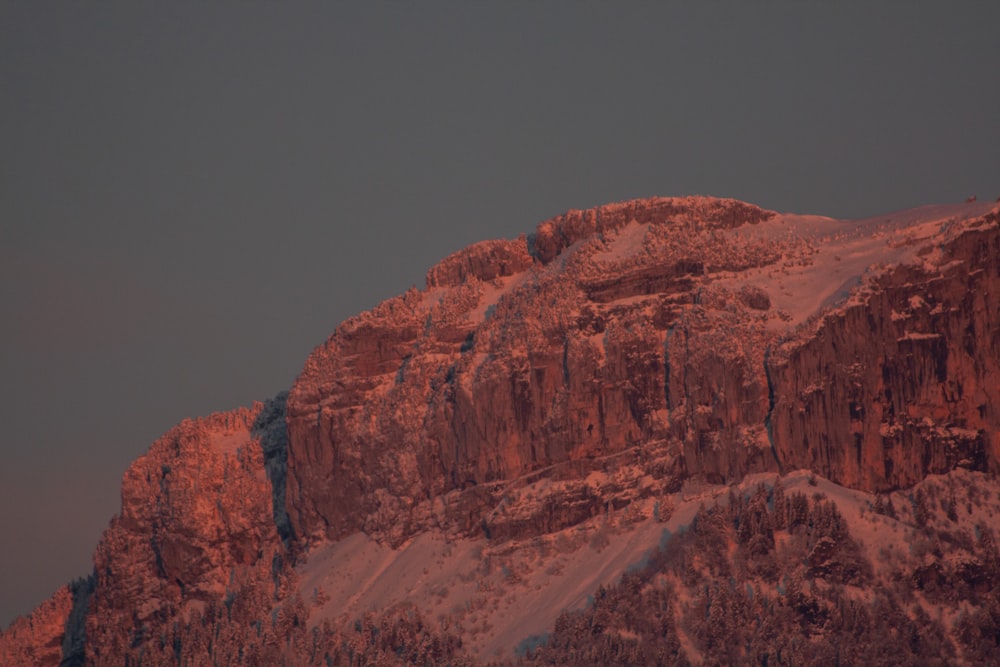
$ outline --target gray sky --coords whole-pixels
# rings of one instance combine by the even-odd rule
[[[927,203],[1000,196],[999,6],[996,2],[752,3],[437,2],[346,5],[339,3],[58,3],[0,1],[0,531],[0,627],[32,608],[62,583],[89,571],[92,549],[118,504],[120,475],[158,435],[181,419],[265,399],[290,385],[309,352],[344,318],[422,281],[435,261],[475,240],[513,236],[564,210],[641,196],[707,194],[740,198],[779,210],[857,218]]]

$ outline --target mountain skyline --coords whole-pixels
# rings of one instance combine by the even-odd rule
[[[0,470],[0,526],[19,539],[0,556],[0,628],[31,609],[63,582],[87,573],[97,536],[118,508],[120,475],[156,438],[181,419],[248,404],[290,387],[307,355],[340,321],[416,284],[439,258],[484,238],[514,237],[563,210],[652,195],[708,194],[746,199],[769,209],[860,218],[928,203],[997,198],[1000,181],[996,39],[997,9],[976,3],[908,5],[906,10],[873,8],[750,10],[735,4],[713,9],[545,5],[307,8],[288,13],[265,3],[209,7],[180,3],[161,8],[40,6],[10,3],[0,8],[0,142],[6,155],[0,170],[0,284],[6,317],[0,330],[5,464]]]
[[[222,663],[274,664],[353,664],[360,658],[390,664],[530,662],[636,664],[827,662],[845,654],[877,664],[987,664],[997,657],[995,593],[1000,577],[996,540],[1000,349],[1000,203],[974,202],[922,207],[857,221],[779,213],[732,199],[681,197],[632,200],[558,215],[515,239],[481,241],[442,259],[428,273],[427,282],[343,322],[309,357],[290,391],[247,407],[183,421],[163,434],[123,475],[121,509],[99,539],[92,576],[72,582],[0,636],[0,660],[17,664]]]

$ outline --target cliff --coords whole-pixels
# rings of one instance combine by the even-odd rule
[[[59,665],[63,656],[63,642],[73,604],[73,596],[69,586],[64,586],[27,616],[15,620],[0,637],[0,664],[32,666]]]
[[[197,656],[200,662],[323,664],[343,655],[397,655],[401,643],[427,661],[460,660],[462,636],[402,608],[352,626],[338,614],[372,612],[410,599],[384,589],[386,573],[399,571],[446,620],[463,603],[466,617],[490,587],[531,580],[540,593],[573,577],[589,582],[593,563],[583,560],[539,573],[526,554],[581,549],[566,531],[576,526],[600,554],[603,526],[645,525],[639,545],[605,552],[606,574],[620,573],[658,541],[673,499],[692,498],[691,485],[734,484],[755,473],[784,474],[802,468],[861,492],[891,492],[956,469],[996,474],[1000,459],[1000,212],[986,203],[931,207],[858,221],[780,214],[734,200],[690,197],[641,200],[565,213],[514,240],[479,242],[429,269],[425,289],[409,291],[345,322],[310,355],[289,393],[262,404],[183,423],[166,433],[123,476],[121,513],[112,519],[96,551],[92,576],[65,589],[0,635],[2,664],[162,664]],[[521,625],[487,630],[469,646],[508,651],[528,633]],[[457,603],[431,572],[430,560],[466,567]],[[554,601],[533,623],[549,624],[561,610]],[[474,552],[491,554],[472,566]]]
[[[805,339],[782,345],[772,355],[768,368],[773,384],[774,407],[771,418],[775,451],[780,463],[789,468],[809,468],[850,487],[881,491],[911,486],[931,473],[943,473],[958,467],[995,472],[1000,458],[1000,246],[998,214],[994,211],[964,232],[921,248],[922,261],[884,271],[843,307],[830,314]]]
[[[754,472],[808,468],[854,488],[880,491],[912,485],[928,474],[963,466],[981,470],[996,468],[998,440],[997,390],[998,260],[997,213],[982,205],[961,205],[855,222],[780,215],[737,201],[690,198],[646,200],[569,213],[541,224],[530,237],[471,246],[429,270],[426,289],[401,295],[344,324],[310,356],[289,397],[289,514],[296,533],[308,540],[339,538],[360,530],[397,544],[425,529],[496,536],[550,531],[592,516],[608,505],[665,492],[692,475],[714,482],[732,482]],[[514,508],[501,497],[527,475],[578,479],[591,470],[631,469],[628,490],[592,494],[564,489],[532,508]]]
[[[284,552],[279,533],[281,511],[275,512],[273,493],[276,487],[268,476],[269,461],[281,457],[272,434],[273,421],[283,421],[283,395],[269,403],[185,421],[166,433],[126,471],[122,483],[122,511],[104,532],[94,556],[94,587],[85,626],[88,661],[107,665],[150,638],[152,629],[207,609],[238,589],[239,581],[262,562],[270,571],[272,560]]]

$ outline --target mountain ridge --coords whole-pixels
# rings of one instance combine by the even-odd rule
[[[492,552],[594,526],[610,513],[633,513],[635,522],[658,520],[660,505],[695,484],[734,485],[753,474],[786,474],[801,468],[865,493],[891,493],[959,468],[995,475],[1000,457],[1000,361],[1000,213],[995,205],[979,203],[932,207],[858,221],[780,214],[735,200],[691,197],[636,200],[558,215],[517,240],[483,241],[448,256],[428,271],[424,290],[411,290],[346,321],[310,355],[288,393],[254,406],[183,422],[159,439],[123,476],[122,509],[98,544],[93,577],[58,594],[0,635],[0,658],[49,665],[56,658],[111,665],[123,655],[168,656],[183,649],[154,640],[170,624],[212,618],[234,638],[233,609],[248,622],[284,601],[295,624],[326,608],[322,590],[303,590],[310,561],[323,549],[359,534],[387,549],[409,549],[421,535],[437,535],[449,545],[484,539]],[[280,644],[282,631],[277,624],[260,641]],[[500,649],[501,628],[484,645]],[[428,641],[446,641],[430,630]]]

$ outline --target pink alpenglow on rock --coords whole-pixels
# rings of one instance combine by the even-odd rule
[[[1000,208],[983,201],[927,207],[854,221],[778,213],[727,198],[685,197],[637,200],[559,215],[514,240],[484,241],[449,256],[428,271],[425,289],[413,289],[345,322],[308,357],[290,392],[255,406],[184,422],[167,432],[123,475],[121,508],[99,542],[91,575],[63,589],[0,635],[1,664],[356,664],[467,664],[515,658],[549,663],[732,661],[780,650],[746,637],[739,656],[724,654],[698,618],[739,633],[754,625],[736,613],[753,608],[774,627],[805,629],[780,651],[805,663],[829,658],[823,632],[861,632],[891,617],[962,664],[990,663],[991,611],[983,592],[1000,585],[997,548],[1000,452]],[[851,591],[909,581],[934,614],[910,609],[899,591],[852,597]],[[950,586],[961,598],[962,613],[941,591]]]

